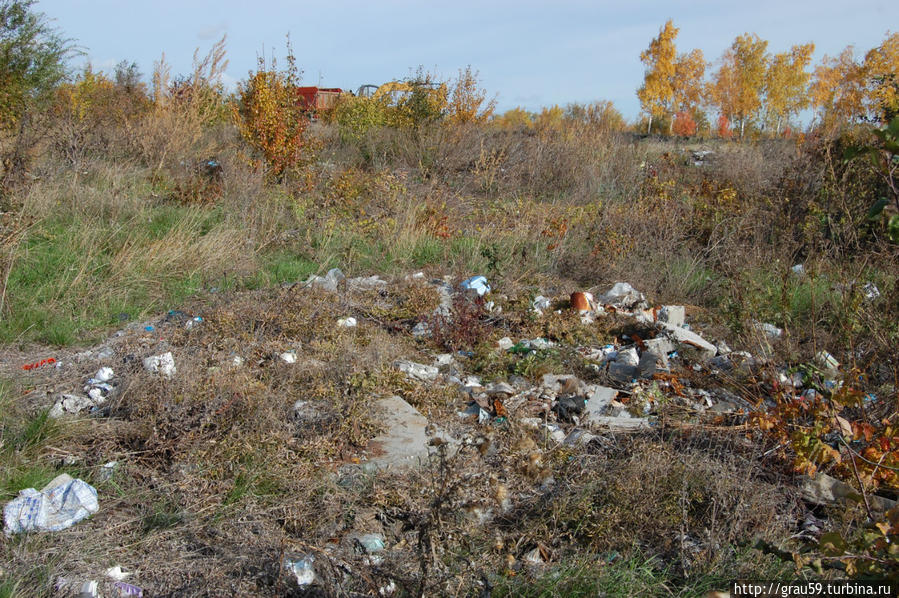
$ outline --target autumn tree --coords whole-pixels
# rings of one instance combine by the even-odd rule
[[[33,10],[34,0],[0,0],[0,134],[11,142],[10,147],[3,151],[2,160],[3,171],[2,186],[7,187],[20,178],[27,165],[29,151],[41,135],[35,128],[35,115],[52,100],[55,87],[66,79],[68,73],[64,60],[73,53],[72,43],[50,27],[46,16]]]
[[[259,57],[256,72],[251,72],[248,80],[239,87],[239,99],[234,108],[235,121],[242,135],[252,148],[263,157],[269,168],[269,173],[279,179],[301,162],[309,148],[306,136],[308,120],[297,97],[297,89],[302,73],[298,67],[288,38],[285,69],[278,69],[273,58],[271,65],[267,64],[264,57]]]
[[[807,70],[815,47],[813,43],[794,46],[789,51],[776,54],[770,59],[764,82],[765,105],[767,118],[774,121],[776,136],[780,135],[781,125],[791,117],[808,106],[810,101],[807,92],[811,75]]]
[[[689,112],[701,102],[704,90],[703,79],[706,65],[702,51],[695,49],[688,53],[679,55],[674,42],[679,31],[669,19],[661,29],[658,37],[652,40],[648,49],[641,53],[641,60],[646,66],[643,85],[637,92],[642,107],[649,117],[647,133],[651,131],[653,117],[669,116],[669,135],[673,130],[675,112]]]
[[[726,50],[721,60],[721,65],[713,77],[711,89],[713,100],[729,121],[740,121],[740,138],[744,136],[746,122],[752,119],[762,105],[762,97],[767,69],[767,58],[766,51],[768,42],[753,34],[747,33],[736,38],[731,47]]]
[[[454,124],[482,124],[489,120],[495,109],[496,103],[495,98],[488,100],[486,91],[479,87],[478,72],[471,69],[470,65],[463,70],[460,69],[458,77],[452,84],[450,96],[447,107],[447,113],[449,121]]]
[[[661,117],[671,112],[675,96],[674,87],[675,83],[677,54],[674,41],[679,31],[669,19],[661,29],[659,35],[651,41],[649,47],[641,53],[640,58],[645,67],[644,82],[637,92],[643,110],[648,114],[649,118],[647,133],[651,131],[653,117]]]
[[[675,65],[675,74],[673,86],[673,106],[676,111],[690,115],[690,120],[693,120],[691,112],[703,102],[705,88],[704,81],[706,63],[701,50],[695,49],[688,53],[679,55]]]
[[[831,132],[840,127],[863,117],[865,112],[864,103],[865,94],[864,83],[865,77],[861,66],[855,59],[853,46],[848,46],[836,57],[825,56],[815,70],[812,84],[809,91],[811,102],[816,111],[824,129]]]
[[[867,53],[861,68],[865,78],[865,102],[869,118],[884,123],[888,122],[899,113],[899,33],[887,34],[886,38],[878,47],[874,48]]]
[[[626,127],[623,115],[617,110],[612,102],[604,100],[586,104],[574,103],[566,106],[565,117],[572,121],[585,124],[598,130],[609,132],[622,130]]]

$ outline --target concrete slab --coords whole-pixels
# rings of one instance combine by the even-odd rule
[[[588,424],[595,418],[600,418],[607,408],[610,403],[616,398],[618,391],[614,389],[597,385],[588,386],[586,395],[587,399],[586,406],[582,416],[583,423]]]
[[[372,440],[367,447],[371,458],[363,464],[363,468],[368,471],[378,469],[415,467],[428,461],[428,438],[426,433],[427,419],[419,412],[400,397],[393,396],[388,398],[378,400],[376,406],[377,412],[376,416],[386,429],[384,433]]]

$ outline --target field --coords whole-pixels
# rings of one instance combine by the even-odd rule
[[[106,569],[119,565],[147,596],[359,596],[384,595],[577,596],[692,596],[728,589],[735,579],[888,579],[897,584],[896,515],[874,497],[897,498],[896,421],[899,379],[899,250],[883,218],[869,214],[888,184],[871,160],[844,158],[848,146],[886,152],[867,128],[776,138],[647,137],[578,109],[527,124],[443,119],[395,106],[370,121],[372,105],[352,104],[341,118],[275,119],[290,130],[273,135],[239,103],[203,86],[210,62],[199,65],[188,94],[133,100],[100,82],[72,101],[106,102],[102,110],[47,112],[25,170],[6,170],[0,243],[0,497],[5,503],[65,472],[96,487],[100,510],[66,530],[8,535],[0,540],[0,596],[75,596],[84,581],[97,580],[104,595],[116,595]],[[604,346],[645,356],[664,327],[654,306],[684,306],[689,329],[711,343],[711,355],[687,341],[662,352],[663,365],[616,377],[615,360],[597,357]],[[374,467],[394,426],[377,405],[398,396],[427,422],[425,446],[414,466]],[[63,394],[84,396],[102,366],[114,372],[94,407],[62,414],[53,411]],[[818,473],[852,486],[846,501],[808,496],[805,477]],[[617,282],[628,282],[647,299],[637,307],[600,299]],[[599,386],[618,394],[593,424],[581,408],[596,405]],[[585,314],[572,308],[571,293],[590,292],[604,308]],[[148,371],[143,359],[171,352],[177,372]],[[464,279],[483,274],[492,289],[483,296],[460,288]],[[425,375],[408,375],[398,363],[436,364]]]

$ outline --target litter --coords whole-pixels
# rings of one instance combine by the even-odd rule
[[[143,589],[137,586],[120,581],[116,581],[113,586],[117,591],[120,598],[134,597],[137,598],[143,598]]]
[[[79,592],[76,596],[76,598],[98,598],[99,595],[98,590],[98,583],[92,580],[91,581],[87,581],[82,584]]]
[[[116,581],[122,581],[131,575],[123,571],[121,566],[117,566],[112,567],[108,568],[105,573],[107,577],[109,577]]]
[[[314,567],[314,561],[315,559],[313,555],[305,555],[296,559],[289,559],[285,561],[285,568],[295,575],[297,583],[301,588],[313,584],[316,579],[316,575]]]
[[[355,538],[355,540],[358,544],[366,553],[371,554],[384,550],[385,548],[384,538],[378,534],[363,534]]]
[[[833,355],[826,351],[822,350],[816,354],[816,360],[821,366],[830,371],[838,371],[840,364]]]
[[[876,300],[881,294],[878,288],[874,283],[869,282],[864,284],[863,289],[864,294],[866,299],[870,301]]]
[[[185,328],[187,329],[191,329],[195,326],[202,322],[203,322],[203,318],[199,316],[197,316],[185,322]]]
[[[99,510],[96,489],[80,479],[74,479],[67,474],[60,474],[39,492],[33,488],[21,490],[18,497],[7,504],[4,509],[5,532],[7,536],[18,533],[33,531],[59,531],[69,527]]]
[[[611,305],[617,308],[632,309],[644,308],[648,305],[643,294],[637,291],[628,283],[622,282],[617,282],[609,291],[598,298],[598,302],[602,304]]]
[[[45,365],[57,363],[56,362],[55,358],[50,357],[33,363],[23,365],[22,369],[27,371],[41,367]]]
[[[103,482],[108,481],[112,478],[115,471],[118,466],[118,461],[110,461],[100,467],[98,474],[99,481]]]
[[[91,380],[90,379],[88,383],[93,384],[107,382],[114,377],[114,372],[112,368],[106,367],[101,367],[97,372]]]
[[[542,295],[538,295],[532,302],[532,310],[539,315],[542,315],[543,311],[549,309],[551,306],[551,300]]]
[[[482,276],[474,276],[462,282],[460,286],[463,290],[474,290],[479,296],[483,296],[491,291],[491,288],[488,283],[486,277]]]
[[[769,337],[774,339],[779,338],[783,336],[783,330],[777,327],[772,324],[755,321],[753,324],[755,328],[765,333]]]
[[[337,292],[339,284],[346,279],[346,277],[339,268],[333,268],[327,272],[326,276],[322,277],[322,276],[313,275],[304,283],[309,286],[317,286],[325,290],[332,292]]]
[[[280,354],[279,358],[286,363],[291,364],[296,363],[297,359],[296,351],[290,350],[292,351],[287,351]]]
[[[575,292],[570,295],[570,304],[572,309],[581,312],[587,312],[592,311],[596,308],[594,298],[592,294],[587,292]]]
[[[394,363],[395,368],[406,374],[408,377],[425,382],[435,380],[439,374],[439,368],[404,360],[399,360]]]
[[[94,408],[104,401],[96,401],[92,398],[69,394],[63,394],[54,404],[47,415],[51,418],[56,419],[63,417],[66,414],[74,414]]]
[[[357,326],[357,321],[355,317],[347,317],[338,319],[337,324],[340,327],[349,328]]]
[[[142,360],[143,366],[148,372],[157,372],[169,378],[175,375],[176,369],[174,359],[171,351],[166,353],[145,358]]]

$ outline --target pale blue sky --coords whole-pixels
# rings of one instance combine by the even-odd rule
[[[285,35],[289,32],[306,83],[354,90],[363,83],[377,84],[407,76],[418,64],[446,79],[468,64],[480,72],[483,87],[497,97],[500,110],[520,105],[531,110],[547,105],[610,99],[629,119],[635,118],[640,108],[635,94],[644,74],[639,55],[669,16],[679,28],[678,51],[700,48],[708,61],[716,61],[737,35],[750,31],[769,41],[769,51],[782,51],[797,43],[816,42],[815,62],[824,54],[833,55],[853,43],[860,55],[883,40],[888,30],[899,31],[899,0],[760,0],[733,2],[728,0],[662,1],[500,1],[324,0],[317,2],[278,0],[40,0],[35,8],[55,20],[56,27],[81,45],[94,68],[110,71],[119,60],[135,61],[146,77],[163,51],[175,74],[188,74],[196,47],[204,53],[223,33],[228,35],[229,81],[245,79],[263,48],[283,58]]]

